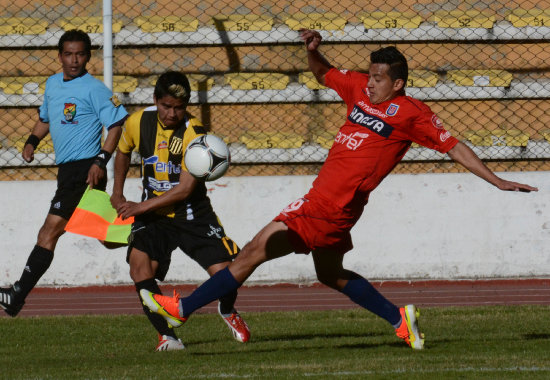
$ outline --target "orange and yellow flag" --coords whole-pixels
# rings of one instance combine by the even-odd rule
[[[118,216],[116,211],[111,205],[109,195],[102,191],[88,188],[76,208],[65,228],[66,231],[98,239],[105,242],[122,243],[126,243],[131,230],[131,226],[134,220],[133,217],[123,220]]]

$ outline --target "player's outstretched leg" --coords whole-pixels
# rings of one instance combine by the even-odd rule
[[[420,314],[419,310],[413,305],[407,305],[404,307],[400,308],[401,320],[401,325],[395,330],[397,336],[405,341],[411,348],[416,349],[424,349],[424,334],[420,332],[418,325],[418,318]]]
[[[243,343],[247,342],[250,338],[250,330],[248,326],[244,320],[240,315],[234,307],[230,313],[222,313],[221,306],[221,301],[218,304],[218,312],[221,317],[227,325],[236,340]]]
[[[177,328],[186,322],[187,318],[180,315],[179,304],[180,297],[174,289],[174,294],[172,297],[153,293],[146,289],[141,289],[140,294],[143,304],[147,306],[152,312],[162,315],[171,327]]]
[[[6,313],[12,317],[15,317],[20,311],[25,303],[24,301],[24,297],[21,296],[21,289],[19,283],[16,281],[11,287],[5,288],[0,288],[0,306]]]

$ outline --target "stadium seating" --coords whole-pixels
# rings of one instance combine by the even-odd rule
[[[434,72],[427,70],[410,70],[409,73],[407,83],[407,87],[435,87],[438,81],[438,74]]]
[[[265,90],[269,89],[276,90],[281,90],[286,88],[289,82],[289,78],[287,75],[278,73],[231,73],[229,74],[225,74],[225,82],[231,86],[235,90]]]
[[[240,137],[240,141],[245,144],[248,149],[260,149],[275,148],[288,149],[301,147],[304,142],[304,137],[290,132],[253,131],[248,131]]]
[[[44,93],[47,76],[35,76],[33,77],[0,77],[0,89],[6,94],[16,94],[21,95],[27,93]]]
[[[310,89],[313,90],[317,90],[326,88],[326,87],[318,83],[317,79],[314,77],[313,73],[309,72],[304,72],[299,74],[299,83],[304,84]]]
[[[210,91],[214,84],[214,79],[205,75],[197,74],[188,74],[187,77],[189,81],[191,90],[194,91]],[[148,85],[153,88],[157,82],[158,76],[152,76],[148,78]]]
[[[213,23],[217,30],[234,31],[270,31],[273,26],[273,18],[269,16],[257,15],[251,14],[247,15],[233,14],[228,15],[218,15],[213,18]]]
[[[48,26],[48,22],[44,20],[39,18],[25,17],[9,17],[11,18],[2,17],[0,20],[0,35],[10,35],[14,34],[27,35],[39,35],[45,33]]]
[[[308,68],[306,54],[296,32],[302,28],[319,29],[324,39],[322,52],[336,68],[368,71],[368,53],[379,46],[395,45],[408,57],[409,63],[408,93],[429,103],[452,133],[478,147],[527,147],[530,137],[550,144],[550,133],[532,133],[540,125],[550,125],[550,112],[544,112],[550,93],[549,78],[530,75],[545,69],[550,59],[545,27],[550,24],[550,11],[543,9],[508,9],[504,5],[497,11],[443,11],[418,7],[419,2],[395,1],[360,4],[356,1],[329,1],[321,6],[275,3],[268,10],[242,2],[228,1],[205,9],[191,3],[174,4],[167,0],[155,1],[155,10],[124,3],[115,9],[113,31],[115,42],[113,87],[130,111],[151,104],[152,89],[159,74],[169,69],[182,71],[188,75],[193,93],[190,108],[228,142],[253,150],[274,148],[291,149],[315,145],[324,149],[330,148],[345,111],[337,94],[318,83]],[[92,34],[94,47],[102,46],[103,19],[97,16],[97,9],[86,11],[80,9],[66,15],[77,14],[81,17],[5,17],[0,22],[0,100],[11,114],[1,120],[20,134],[20,128],[32,126],[35,109],[40,104],[46,76],[59,71],[56,46],[61,29],[78,27]],[[100,79],[103,68],[101,52],[94,51],[88,70]],[[12,117],[19,111],[34,110],[31,117]],[[491,129],[493,125],[511,125],[513,129]],[[0,132],[5,136],[11,136],[5,126]],[[486,125],[488,130],[476,130]]]
[[[513,78],[512,74],[504,70],[450,70],[447,74],[450,80],[459,86],[503,87],[509,87]]]
[[[164,17],[156,15],[151,17],[140,16],[134,19],[134,23],[143,31],[147,33],[172,32],[192,32],[197,30],[199,22],[196,18],[190,17],[186,17],[168,16]]]
[[[138,81],[135,77],[119,75],[113,75],[113,91],[117,93],[127,93],[135,91],[138,85]],[[103,75],[97,75],[96,78],[103,82]]]
[[[419,15],[411,12],[373,12],[369,13],[361,13],[359,16],[364,25],[365,29],[377,29],[400,28],[411,29],[420,27],[419,26],[424,19]]]
[[[346,18],[335,13],[329,12],[325,13],[295,13],[284,18],[285,22],[291,30],[309,29],[328,30],[342,30],[347,22]]]
[[[473,145],[486,147],[493,146],[526,147],[529,140],[529,135],[523,131],[516,129],[497,129],[489,130],[481,129],[483,130],[467,131],[463,134]]]
[[[36,152],[48,154],[54,153],[53,144],[49,134],[43,139],[42,139],[37,147]],[[13,136],[10,138],[11,146],[15,147],[18,152],[22,152],[26,141],[29,135],[25,136]]]
[[[322,131],[316,135],[313,141],[318,144],[323,148],[328,149],[330,149],[334,141],[335,134],[328,131]]]
[[[59,25],[65,30],[75,29],[79,29],[84,31],[88,33],[103,33],[103,17],[97,17],[91,16],[89,17],[77,17],[63,18],[59,20]],[[122,28],[122,22],[116,19],[113,19],[112,24],[112,29],[113,33],[118,33]]]
[[[513,9],[507,16],[507,20],[511,22],[513,26],[520,28],[522,27],[531,26],[535,27],[550,26],[550,10],[546,9]]]
[[[469,10],[467,11],[457,10],[451,11],[440,11],[433,13],[432,20],[436,22],[438,27],[445,28],[482,28],[489,29],[493,28],[495,21],[495,14],[491,12],[485,11]]]

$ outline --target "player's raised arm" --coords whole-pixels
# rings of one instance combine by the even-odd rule
[[[515,182],[505,180],[495,175],[479,158],[468,146],[461,142],[458,142],[448,153],[449,157],[462,165],[471,172],[476,175],[504,191],[518,191],[525,192],[538,191],[538,188]]]
[[[300,32],[300,37],[305,43],[307,51],[309,67],[319,83],[323,86],[325,83],[325,75],[333,66],[319,53],[318,48],[322,39],[320,33],[314,30],[302,29]]]

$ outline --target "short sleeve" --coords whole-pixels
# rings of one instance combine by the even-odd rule
[[[416,117],[412,125],[410,132],[410,136],[412,141],[428,148],[436,150],[441,153],[446,153],[455,146],[459,142],[456,138],[452,136],[450,132],[445,129],[442,122],[436,114],[432,112],[428,106],[424,105],[423,109]]]
[[[325,75],[325,85],[330,88],[336,91],[341,98],[347,103],[354,101],[353,100],[354,87],[361,84],[361,78],[365,78],[368,82],[368,76],[357,73],[352,71],[344,70],[339,70],[335,68],[331,68]]]
[[[46,83],[45,92],[43,99],[44,99],[43,102],[39,108],[38,111],[40,121],[45,123],[49,123],[48,106],[48,100],[47,102],[50,86],[48,85],[49,81],[49,78]]]
[[[135,150],[139,149],[139,142],[140,124],[142,112],[138,112],[132,114],[125,122],[123,126],[122,131],[121,137],[118,144],[118,148],[122,153],[127,154]]]
[[[127,117],[128,114],[124,107],[107,87],[97,80],[96,88],[90,94],[92,104],[101,123],[107,128]]]

